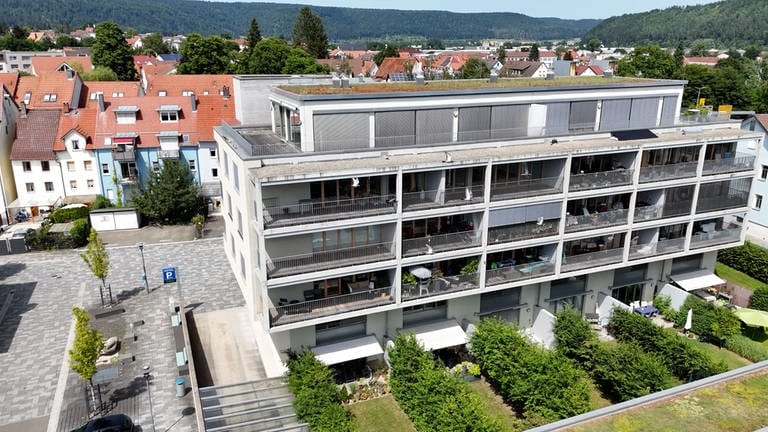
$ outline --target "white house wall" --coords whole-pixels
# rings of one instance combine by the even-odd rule
[[[41,161],[37,160],[28,161],[31,163],[31,170],[27,172],[23,171],[22,161],[14,160],[12,164],[16,185],[17,194],[19,198],[44,200],[52,203],[65,196],[64,186],[62,182],[62,175],[60,167],[56,160],[49,161],[50,171],[43,171],[41,165]],[[45,191],[45,183],[50,181],[53,185],[53,191],[49,192]],[[34,192],[27,192],[26,183],[34,183]]]
[[[66,151],[57,152],[58,162],[61,166],[65,196],[92,195],[99,194],[101,190],[101,175],[99,163],[94,152],[89,150],[74,150],[72,146],[72,140],[78,140],[82,149],[85,145],[85,138],[78,134],[72,133],[67,136],[65,141]],[[74,170],[70,171],[67,165],[69,161],[74,162]],[[73,190],[70,186],[71,181],[77,181],[77,188]],[[85,161],[90,162],[90,169],[85,168]],[[92,187],[88,187],[88,180],[92,180]]]

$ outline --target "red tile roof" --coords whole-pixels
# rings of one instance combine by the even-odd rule
[[[218,95],[224,86],[228,87],[231,95],[232,93],[233,80],[232,75],[155,75],[153,76],[147,76],[147,87],[146,94],[149,96],[158,96],[160,91],[165,91],[167,96],[181,96],[183,92],[190,91],[197,95],[205,95],[206,91],[208,95]]]
[[[12,98],[15,94],[19,80],[19,72],[13,72],[11,73],[0,73],[0,85],[4,86]]]
[[[411,69],[415,62],[414,58],[404,58],[388,57],[383,59],[382,63],[379,66],[375,78],[378,79],[387,79],[390,74],[395,73],[410,73]]]
[[[119,100],[120,97],[131,97],[140,96],[141,84],[136,81],[88,81],[83,83],[83,88],[81,93],[80,106],[87,107],[97,107],[98,103],[96,99],[91,99],[91,94],[101,92],[107,105],[114,100]],[[118,96],[121,92],[124,96]]]
[[[759,114],[755,115],[755,117],[758,122],[759,122],[765,131],[768,131],[768,114]]]
[[[64,138],[69,132],[74,130],[84,137],[86,142],[86,149],[91,150],[94,148],[93,143],[93,139],[95,131],[96,108],[81,108],[62,114],[60,118],[53,147],[53,151],[62,151],[66,150]]]
[[[705,57],[707,56],[702,57],[686,56],[684,59],[684,65],[693,64],[698,64],[702,65],[713,66],[717,64],[720,59],[717,57]]]
[[[77,88],[82,86],[82,82],[76,73],[73,78],[68,78],[66,72],[51,72],[38,77],[32,76],[24,76],[19,78],[19,82],[15,96],[16,103],[20,104],[24,101],[26,93],[30,92],[31,94],[27,108],[32,109],[63,109],[65,104],[72,107],[76,107],[80,100],[72,100],[75,94]],[[46,95],[56,95],[55,101],[46,101]]]
[[[28,112],[26,116],[20,116],[17,120],[17,129],[16,138],[13,144],[11,152],[11,160],[51,160],[55,159],[55,155],[53,151],[54,142],[57,138],[57,132],[59,123],[60,111],[53,108],[53,110],[36,110]]]
[[[332,58],[330,59],[319,59],[316,61],[320,64],[324,64],[329,66],[332,71],[340,71],[341,67],[346,60],[353,76],[359,76],[364,74],[363,65],[364,61],[360,59],[344,59]]]
[[[597,65],[577,65],[575,68],[575,74],[576,76],[580,76],[582,75],[589,70],[591,70],[596,76],[600,76],[604,75],[604,73],[602,69]]]
[[[50,57],[36,56],[31,58],[32,70],[33,74],[40,76],[48,73],[57,71],[63,64],[67,64],[71,68],[75,68],[74,64],[79,63],[83,71],[87,72],[93,70],[93,66],[90,58],[85,56],[71,57]]]

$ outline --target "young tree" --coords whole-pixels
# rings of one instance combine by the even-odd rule
[[[107,288],[106,280],[109,273],[109,257],[104,246],[95,229],[91,228],[88,238],[88,243],[85,252],[81,253],[80,256],[86,264],[93,275],[101,281],[101,287],[102,305],[104,302],[103,294]],[[111,305],[111,290],[109,294]]]
[[[373,60],[379,67],[385,58],[392,57],[399,57],[399,52],[396,47],[390,45],[386,45],[386,46],[374,55]]]
[[[168,44],[163,41],[163,36],[159,33],[153,33],[148,35],[142,39],[142,46],[140,50],[143,54],[151,55],[164,54],[171,52],[171,48]]]
[[[500,46],[497,50],[497,59],[499,63],[504,64],[506,61],[506,49],[502,46]]]
[[[100,333],[89,327],[90,317],[86,311],[78,307],[74,307],[71,312],[75,318],[75,337],[72,349],[68,351],[69,356],[70,368],[78,374],[85,381],[89,383],[91,398],[95,407],[96,404],[96,396],[92,380],[97,370],[96,363],[100,354],[104,347],[103,337]]]
[[[103,22],[96,25],[95,30],[96,37],[93,43],[92,50],[93,65],[106,67],[115,72],[120,80],[125,81],[132,81],[136,79],[136,72],[133,62],[133,53],[126,41],[122,30],[114,22]]]
[[[539,45],[535,43],[531,45],[531,47],[528,58],[531,61],[538,61],[540,56],[539,49]]]
[[[233,66],[233,62],[239,52],[237,44],[229,40],[225,40],[219,36],[211,36],[205,37],[194,33],[189,35],[187,39],[180,47],[180,52],[182,56],[182,60],[177,69],[178,74],[222,74],[230,72]]]
[[[473,79],[486,78],[490,76],[490,71],[487,66],[484,62],[480,60],[475,58],[471,58],[465,62],[461,70],[460,77],[463,79]]]
[[[305,6],[300,9],[293,29],[292,38],[292,43],[296,46],[303,47],[312,55],[316,58],[328,58],[328,39],[321,19],[318,14],[313,13],[309,7]]]
[[[141,192],[133,197],[132,204],[136,209],[152,223],[169,224],[181,224],[190,222],[194,215],[201,212],[202,203],[199,194],[199,189],[186,163],[176,159],[168,159],[163,162],[161,172],[153,172],[146,186],[142,188]]]
[[[684,46],[682,41],[680,41],[677,46],[674,52],[673,56],[675,60],[675,64],[676,64],[678,68],[682,68],[684,64]]]
[[[251,50],[261,41],[262,37],[258,23],[256,19],[252,18],[249,28],[248,34],[246,39],[248,48],[246,49]]]
[[[665,79],[669,79],[677,72],[677,68],[674,57],[657,46],[652,45],[638,47],[619,62],[618,70],[620,76],[640,76],[644,78]]]

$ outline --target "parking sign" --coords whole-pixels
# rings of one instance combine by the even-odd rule
[[[163,276],[163,280],[164,284],[171,283],[173,283],[177,281],[177,272],[175,267],[167,267],[162,269]]]

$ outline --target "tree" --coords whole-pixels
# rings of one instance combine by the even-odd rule
[[[379,67],[385,58],[392,57],[399,57],[399,52],[396,47],[387,45],[373,56],[373,60]]]
[[[96,363],[100,354],[104,347],[103,337],[100,333],[89,327],[90,317],[86,311],[78,307],[74,307],[71,312],[75,318],[75,337],[73,343],[72,349],[68,351],[69,356],[70,368],[78,374],[83,380],[89,383],[92,401],[96,404],[96,397],[92,380],[97,370]]]
[[[706,56],[708,54],[708,50],[711,48],[711,44],[708,40],[696,39],[692,44],[689,53],[691,56],[698,57]]]
[[[533,61],[538,61],[539,59],[539,45],[535,43],[531,46],[528,58],[528,60]]]
[[[330,67],[326,65],[321,65],[310,55],[305,51],[299,48],[292,48],[289,52],[284,65],[281,71],[284,74],[325,74],[330,73]]]
[[[102,304],[104,304],[104,292],[107,291],[109,292],[110,305],[112,301],[111,290],[107,286],[106,281],[109,271],[110,260],[105,248],[95,229],[91,228],[88,238],[86,249],[80,256],[86,264],[93,275],[101,281],[101,285],[100,292],[102,300]]]
[[[205,37],[194,33],[189,35],[186,41],[181,45],[180,50],[182,59],[177,69],[178,74],[222,74],[230,72],[239,52],[239,48],[237,44],[231,41],[223,39],[219,36],[211,36]]]
[[[506,49],[502,46],[500,46],[497,50],[497,60],[499,63],[503,65],[506,61]]]
[[[80,42],[75,38],[65,34],[61,34],[56,37],[55,48],[60,49],[66,47],[76,47],[80,46]]]
[[[171,48],[168,44],[163,41],[163,36],[159,33],[152,33],[146,36],[142,40],[142,46],[140,50],[143,53],[148,55],[152,54],[156,55],[169,53],[171,52]]]
[[[246,39],[247,43],[248,50],[252,50],[256,45],[262,38],[259,26],[257,20],[254,18],[252,18],[249,28],[248,34]]]
[[[619,62],[618,71],[620,76],[639,76],[644,78],[665,79],[671,78],[677,70],[674,57],[656,45],[636,46],[635,50]]]
[[[152,223],[169,224],[177,224],[188,223],[194,215],[202,211],[202,202],[199,195],[199,189],[186,163],[176,159],[168,159],[163,162],[162,169],[158,172],[153,172],[146,186],[142,188],[141,192],[133,197],[132,204],[136,209]]]
[[[444,43],[441,39],[435,38],[431,38],[426,41],[425,48],[430,49],[437,50],[441,50],[445,49],[445,47]]]
[[[684,46],[682,41],[678,42],[678,43],[673,55],[676,64],[678,68],[682,68],[684,64]]]
[[[589,51],[594,52],[600,51],[602,43],[601,42],[599,38],[593,36],[588,39],[585,45],[585,46]]]
[[[475,79],[486,78],[490,76],[490,71],[487,66],[484,62],[480,60],[475,58],[471,58],[465,62],[461,70],[460,77],[463,79]]]
[[[321,19],[318,15],[314,14],[309,7],[305,6],[300,9],[293,29],[292,42],[295,46],[304,48],[312,55],[316,58],[328,58],[328,39]]]
[[[92,58],[95,66],[102,66],[110,69],[116,73],[118,78],[123,81],[132,81],[136,79],[136,71],[134,67],[132,51],[125,39],[122,31],[114,22],[103,22],[96,25],[95,30],[96,37],[93,43],[92,50]]]
[[[746,47],[743,56],[745,58],[753,60],[757,59],[761,54],[762,52],[761,48],[753,44]]]

